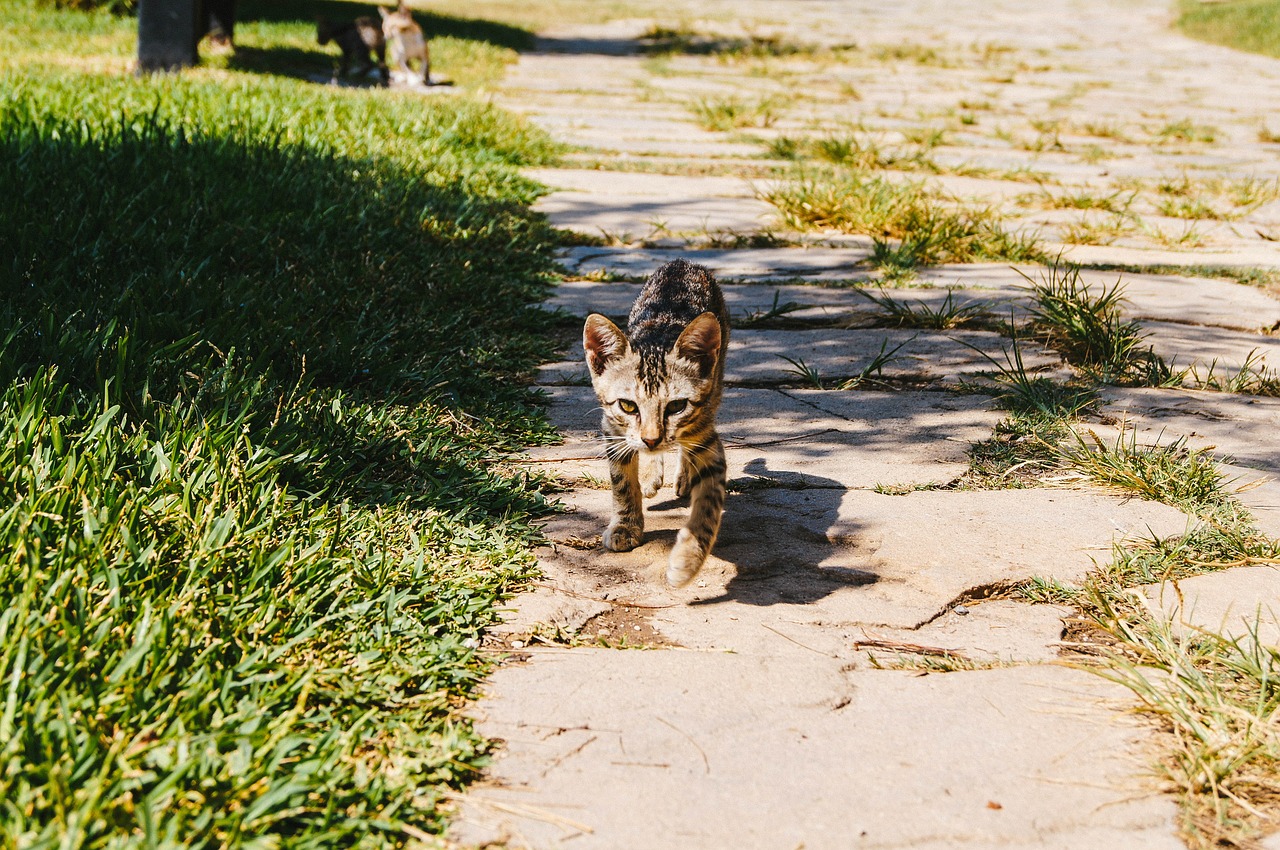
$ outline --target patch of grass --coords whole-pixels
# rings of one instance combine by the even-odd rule
[[[944,68],[953,67],[954,61],[936,49],[925,45],[907,42],[893,42],[895,43],[873,45],[868,50],[869,56],[876,61],[885,62],[905,62],[925,66]]]
[[[958,328],[986,314],[988,306],[982,302],[973,302],[963,305],[955,303],[953,290],[948,290],[944,301],[936,308],[922,301],[913,302],[896,299],[881,290],[879,296],[860,289],[859,293],[878,305],[885,312],[876,322],[882,326],[901,328],[915,328],[941,330]]]
[[[1163,144],[1176,142],[1200,144],[1211,144],[1216,140],[1218,131],[1212,126],[1196,124],[1189,120],[1184,119],[1170,122],[1157,128],[1152,131],[1152,140],[1158,144]]]
[[[1184,372],[1184,382],[1199,389],[1273,397],[1280,397],[1280,374],[1274,370],[1265,368],[1262,364],[1262,359],[1255,350],[1250,352],[1245,361],[1238,370],[1220,375],[1217,372],[1217,361],[1212,361],[1203,374],[1197,367],[1191,367]]]
[[[1237,49],[1272,56],[1280,56],[1280,10],[1272,0],[1245,0],[1233,3],[1209,4],[1188,0],[1180,0],[1177,26],[1191,37]]]
[[[682,54],[715,56],[722,59],[744,60],[817,55],[838,52],[841,48],[824,48],[816,45],[794,42],[775,35],[748,34],[743,36],[729,36],[706,33],[684,25],[673,27],[654,25],[637,39],[642,52],[664,55]]]
[[[898,266],[986,260],[1033,261],[1043,256],[1037,241],[1031,235],[1004,230],[997,214],[989,209],[955,208],[930,195],[920,182],[894,182],[858,171],[809,174],[761,193],[761,197],[777,207],[787,225],[800,230],[820,228],[901,241],[897,249],[879,248],[880,257],[892,256]]]
[[[1144,335],[1137,321],[1121,319],[1119,309],[1123,299],[1123,289],[1119,280],[1111,288],[1101,287],[1095,292],[1081,282],[1079,266],[1056,264],[1044,271],[1037,282],[1026,276],[1036,302],[1032,310],[1035,323],[1068,358],[1092,377],[1105,383],[1140,383],[1148,385],[1157,380],[1168,380],[1168,367],[1143,342]]]
[[[1084,189],[1054,193],[1045,190],[1019,198],[1021,202],[1038,206],[1047,209],[1068,209],[1101,211],[1121,215],[1126,214],[1131,206],[1135,197],[1134,193],[1126,193],[1119,191],[1108,193],[1099,193]]]
[[[0,523],[0,675],[8,694],[0,714],[0,842],[15,846],[155,844],[227,846],[399,846],[442,828],[442,795],[477,774],[488,748],[458,711],[488,667],[476,648],[502,597],[533,570],[534,517],[549,510],[538,480],[507,468],[504,451],[552,436],[519,379],[552,349],[530,304],[540,298],[553,274],[554,234],[528,207],[539,191],[517,169],[550,160],[557,148],[541,133],[480,101],[317,86],[292,78],[220,68],[142,79],[44,65],[10,53],[0,77],[0,281],[6,342],[0,345],[0,474],[7,497]],[[54,21],[30,49],[61,43],[66,31],[87,26],[127,52],[133,24],[94,15],[70,20],[40,11],[34,21]],[[4,0],[0,14],[32,28],[31,6]]]
[[[810,305],[790,301],[779,303],[781,290],[775,290],[771,306],[767,308],[753,311],[734,321],[734,327],[745,328],[757,327],[768,324],[799,310],[807,309]]]
[[[1146,234],[1159,244],[1168,248],[1185,249],[1193,249],[1204,246],[1208,242],[1208,238],[1195,221],[1188,221],[1183,223],[1180,229],[1174,230],[1152,227],[1145,227]]]
[[[704,98],[691,103],[689,107],[704,129],[723,132],[748,127],[757,127],[766,128],[772,126],[781,116],[784,106],[783,100],[775,97],[768,97],[752,101],[732,96],[718,98]]]
[[[1118,646],[1102,675],[1129,688],[1140,702],[1141,709],[1162,731],[1166,750],[1158,765],[1159,772],[1181,803],[1180,834],[1190,848],[1251,847],[1280,813],[1280,688],[1280,654],[1253,635],[1230,637],[1204,632],[1188,633],[1129,604],[1109,600],[1099,609],[1098,618],[1116,638]]]
[[[1139,228],[1136,220],[1132,215],[1112,213],[1104,215],[1090,215],[1086,213],[1078,221],[1069,223],[1062,229],[1061,236],[1062,241],[1067,244],[1090,245],[1109,245],[1123,237],[1137,232]]]
[[[896,353],[915,339],[913,337],[896,345],[892,348],[888,348],[888,338],[883,340],[878,352],[859,370],[858,374],[834,384],[830,384],[823,379],[818,369],[807,364],[803,359],[778,355],[792,365],[789,371],[798,376],[807,386],[817,389],[853,390],[868,385],[883,385],[883,368],[898,358]]]
[[[837,133],[833,132],[821,137],[798,138],[782,135],[769,141],[769,154],[775,158],[794,161],[813,160],[858,170],[872,170],[883,169],[936,171],[922,149],[903,149],[885,144],[867,134]]]
[[[1122,433],[1114,444],[1108,445],[1094,434],[1078,436],[1075,445],[1063,449],[1059,458],[1063,467],[1080,473],[1095,483],[1138,495],[1145,499],[1162,502],[1207,519],[1216,518],[1218,514],[1237,504],[1225,494],[1224,479],[1213,457],[1204,451],[1187,449],[1185,437],[1163,446],[1139,446],[1134,432],[1130,432],[1128,438]]]

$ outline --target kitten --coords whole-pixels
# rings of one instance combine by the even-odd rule
[[[630,312],[626,334],[600,313],[588,316],[584,329],[584,346],[594,388],[603,408],[602,424],[613,490],[613,517],[602,537],[606,549],[625,552],[639,545],[644,537],[640,458],[648,460],[642,495],[653,496],[663,484],[663,453],[677,448],[680,467],[676,487],[677,496],[691,495],[690,516],[685,528],[680,530],[669,558],[666,580],[673,588],[687,584],[696,575],[713,547],[719,528],[725,495],[726,465],[723,446],[714,424],[720,400],[729,334],[728,314],[721,291],[707,268],[677,259],[659,268],[645,283]]]
[[[388,12],[380,6],[379,11],[382,17],[382,31],[391,48],[392,62],[411,80],[412,74],[409,64],[410,59],[421,62],[423,85],[431,85],[429,53],[427,43],[421,28],[414,20],[408,8],[402,1],[394,12]]]
[[[322,17],[317,17],[317,42],[323,46],[332,40],[337,43],[342,53],[339,67],[334,79],[347,74],[353,62],[357,65],[357,72],[363,74],[376,67],[370,57],[371,50],[378,60],[376,64],[382,84],[386,85],[389,80],[389,73],[385,60],[385,42],[382,29],[377,20],[367,16],[362,16],[350,22],[339,24]]]

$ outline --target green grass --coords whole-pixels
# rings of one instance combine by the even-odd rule
[[[751,127],[769,128],[780,118],[785,106],[784,99],[777,97],[767,97],[754,100],[749,100],[732,96],[714,98],[702,98],[689,104],[689,108],[703,128],[712,131],[722,131]]]
[[[138,79],[115,73],[115,59],[129,54],[133,22],[2,1],[7,56],[0,75],[0,257],[4,341],[0,348],[0,589],[0,844],[13,847],[398,845],[442,828],[441,796],[481,768],[487,746],[457,712],[487,669],[477,643],[503,595],[532,571],[533,518],[549,509],[538,484],[503,467],[503,451],[550,435],[518,378],[551,347],[529,303],[540,297],[552,268],[553,233],[527,207],[539,190],[516,172],[555,154],[546,137],[479,101],[316,86],[285,75],[213,66],[179,76]],[[301,43],[313,23],[271,23]]]
[[[1238,2],[1215,4],[1200,3],[1195,0],[1180,0],[1177,26],[1190,37],[1236,49],[1280,57],[1280,3],[1275,0],[1242,0]]]
[[[827,229],[872,236],[885,245],[876,249],[876,263],[898,270],[924,264],[994,260],[1021,262],[1039,260],[1044,256],[1034,235],[1005,230],[997,213],[987,208],[968,208],[950,204],[932,195],[921,182],[891,181],[863,171],[813,171],[761,193],[761,197],[776,206],[785,224],[798,230]],[[891,245],[885,240],[894,240],[899,244]]]

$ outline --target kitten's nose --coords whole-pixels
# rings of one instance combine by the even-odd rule
[[[642,437],[642,441],[646,447],[652,450],[661,442],[661,436],[652,438]]]

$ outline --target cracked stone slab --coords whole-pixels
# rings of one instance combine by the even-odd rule
[[[1280,570],[1272,566],[1240,567],[1145,587],[1141,589],[1148,606],[1185,630],[1191,632],[1206,631],[1239,641],[1258,639],[1261,644],[1280,647]]]
[[[991,373],[1006,362],[1005,354],[1011,347],[1011,341],[993,332],[956,330],[942,331],[887,329],[827,329],[799,330],[734,330],[726,362],[725,381],[730,384],[752,386],[798,384],[806,381],[789,358],[816,370],[823,381],[837,382],[858,376],[880,354],[894,353],[878,375],[888,379],[951,383]],[[539,366],[536,377],[539,384],[587,384],[589,379],[580,340],[576,340],[564,360]],[[1024,364],[1029,372],[1053,369],[1062,365],[1058,354],[1026,340],[1022,351]]]
[[[1034,604],[1008,599],[969,601],[948,611],[919,628],[911,630],[872,628],[861,630],[863,638],[895,640],[949,650],[976,661],[1051,662],[1060,659],[1059,649],[1064,630],[1063,619],[1073,614],[1073,609],[1061,605]],[[911,658],[909,651],[897,655],[893,649],[874,648],[864,650],[889,667],[899,657]]]
[[[906,486],[949,482],[967,470],[969,445],[988,438],[1004,414],[994,409],[989,397],[974,395],[959,396],[936,392],[790,391],[727,389],[718,420],[729,464],[729,477],[740,489],[778,486],[869,488],[879,485]],[[542,470],[570,479],[609,480],[599,435],[598,402],[591,387],[547,387],[552,400],[547,413],[551,422],[567,437],[563,445],[530,449],[524,455]],[[675,455],[670,456],[668,473],[674,473]]]
[[[719,539],[711,556],[692,587],[672,592],[662,584],[665,561],[676,534],[687,518],[687,506],[661,495],[646,507],[646,541],[632,552],[608,552],[598,547],[598,537],[610,518],[611,498],[607,489],[579,490],[565,496],[572,512],[550,518],[544,531],[555,546],[539,557],[549,582],[590,600],[627,598],[673,606],[682,600],[705,621],[698,628],[667,634],[681,645],[745,650],[761,636],[710,628],[708,617],[756,618],[764,608],[804,620],[816,617],[826,622],[915,628],[935,618],[957,599],[1039,576],[1077,584],[1099,559],[1109,559],[1114,541],[1181,535],[1196,521],[1166,505],[1077,490],[924,491],[898,496],[835,488],[779,489],[729,493]],[[714,642],[748,640],[748,646]]]
[[[1176,850],[1173,803],[1156,795],[1141,746],[1142,728],[1115,709],[1128,704],[1127,691],[1084,671],[1045,666],[920,676],[908,672],[844,670],[833,660],[803,653],[783,660],[716,653],[579,649],[537,651],[526,662],[497,670],[476,713],[480,733],[506,741],[485,782],[463,796],[449,838],[468,847],[497,842],[511,848],[795,848],[1115,847]]]
[[[1212,450],[1216,456],[1275,474],[1280,474],[1280,444],[1275,437],[1280,431],[1280,399],[1236,394],[1172,389],[1129,388],[1107,388],[1101,394],[1106,415],[1122,420],[1133,429],[1139,442],[1144,444],[1167,443],[1185,437],[1190,448]]]
[[[1155,353],[1178,368],[1193,366],[1204,376],[1212,364],[1215,368],[1215,374],[1221,377],[1239,371],[1252,357],[1252,369],[1274,372],[1280,368],[1280,338],[1221,328],[1178,324],[1167,322],[1143,321],[1139,323],[1147,335],[1143,343],[1151,346]]]

